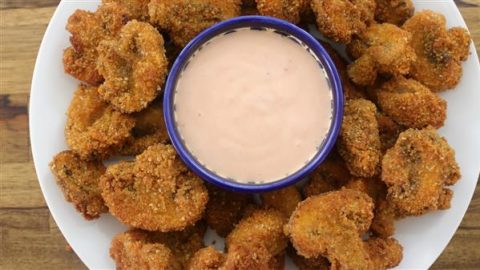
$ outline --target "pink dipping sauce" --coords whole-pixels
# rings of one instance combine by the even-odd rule
[[[174,97],[175,111],[174,117],[180,135],[189,151],[205,167],[220,176],[241,183],[263,183],[277,181],[297,171],[314,157],[326,136],[331,125],[332,111],[332,94],[324,71],[317,62],[316,58],[301,45],[286,37],[272,31],[257,31],[242,27],[235,32],[213,38],[190,58],[188,65],[178,80]]]

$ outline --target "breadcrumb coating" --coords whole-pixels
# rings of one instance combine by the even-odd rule
[[[329,158],[317,167],[312,173],[309,177],[309,181],[303,186],[303,193],[305,197],[308,197],[331,191],[338,189],[346,183],[351,176],[346,166],[342,160]]]
[[[338,141],[338,151],[345,161],[347,167],[352,175],[362,177],[371,177],[376,174],[377,167],[379,164],[381,154],[380,149],[380,142],[378,124],[376,118],[376,107],[372,102],[362,99],[353,99],[346,102],[344,110],[344,117]]]
[[[278,190],[262,193],[260,194],[262,202],[262,204],[268,208],[272,208],[277,210],[281,212],[286,218],[290,217],[290,216],[295,209],[297,205],[302,199],[301,195],[297,188],[293,185]]]
[[[239,16],[240,12],[241,0],[171,0],[167,1],[161,0],[151,0],[149,7],[150,22],[162,29],[168,32],[170,37],[176,45],[183,47],[199,33],[214,24],[224,20]]]
[[[311,0],[311,7],[316,17],[316,20],[319,31],[327,37],[336,42],[340,42],[346,44],[350,43],[353,35],[360,34],[374,19],[374,14],[376,5],[374,0]]]
[[[152,145],[159,143],[165,143],[169,142],[169,136],[165,125],[165,121],[163,113],[162,101],[158,100],[151,103],[148,107],[141,111],[132,115],[135,120],[135,124],[128,139],[118,152],[122,155],[136,155],[140,154]]]
[[[97,87],[90,87],[82,84],[76,91],[67,112],[67,121],[65,129],[65,135],[67,143],[71,149],[75,151],[83,159],[106,159],[116,151],[127,140],[136,121],[130,116],[116,111],[101,99],[97,91]]]
[[[445,139],[439,136],[434,128],[430,127],[420,130],[410,129],[400,134],[395,146],[388,150],[383,159],[382,164],[382,180],[388,185],[388,199],[399,213],[406,215],[420,215],[430,211],[445,207],[449,198],[443,196],[445,192],[444,187],[456,183],[460,177],[460,173],[458,165],[455,160],[455,154],[453,150],[448,144]]]
[[[99,85],[103,80],[103,78],[96,68],[96,63],[98,56],[98,52],[97,47],[101,41],[111,39],[115,37],[123,26],[130,20],[130,12],[122,6],[115,3],[107,3],[99,6],[99,8],[94,12],[82,10],[77,10],[69,17],[66,28],[71,34],[70,41],[72,46],[65,49],[63,57],[64,71],[77,79],[92,85]]]
[[[408,19],[413,16],[415,9],[413,2],[410,0],[376,0],[375,19],[379,22],[384,22],[394,24],[400,27]]]
[[[110,254],[116,263],[117,269],[171,269],[175,270],[186,269],[188,264],[196,252],[204,247],[203,242],[204,230],[201,224],[198,224],[194,227],[190,227],[181,232],[173,232],[167,233],[142,231],[138,229],[131,229],[128,231],[117,235],[112,241],[110,250]]]
[[[83,161],[78,155],[72,151],[64,151],[57,154],[49,164],[51,170],[55,177],[57,182],[64,194],[66,200],[74,205],[77,210],[83,215],[85,219],[89,220],[97,218],[103,213],[107,212],[108,210],[101,195],[101,190],[99,186],[100,177],[104,174],[106,169],[101,161]]]
[[[132,162],[123,161],[108,168],[106,173],[101,180],[102,194],[111,214],[118,218],[123,223],[130,226],[147,230],[167,232],[172,231],[178,231],[198,221],[202,216],[208,200],[208,194],[202,180],[197,176],[190,172],[180,160],[172,146],[158,144],[150,147]]]
[[[223,264],[225,260],[225,255],[222,253],[214,249],[214,248],[210,246],[199,250],[195,253],[189,262],[187,268],[189,270],[216,270],[220,268]]]
[[[256,0],[258,10],[260,15],[274,17],[289,21],[292,23],[297,24],[300,22],[302,13],[307,9],[307,7],[311,2],[307,0]]]
[[[238,223],[233,231],[227,236],[226,241],[227,254],[226,263],[235,262],[241,263],[242,260],[238,260],[235,258],[247,256],[255,263],[254,257],[267,263],[274,257],[282,253],[287,247],[287,239],[283,232],[283,227],[286,222],[285,216],[276,210],[270,209],[265,210],[254,210],[252,214],[244,218]],[[257,252],[262,255],[256,255]]]
[[[168,62],[166,58],[163,38],[154,27],[147,23],[134,20],[128,23],[121,30],[117,39],[104,41],[98,46],[99,57],[97,63],[97,67],[101,75],[105,78],[105,82],[99,87],[99,92],[102,98],[112,104],[116,109],[126,113],[138,112],[145,108],[157,97],[166,78]]]
[[[364,193],[359,191],[348,189],[343,189],[310,197],[300,203],[290,218],[285,230],[298,254],[307,258],[316,258],[319,256],[324,256],[330,261],[332,269],[371,269],[373,264],[361,238],[361,234],[367,231],[373,217],[373,203],[370,197]]]
[[[386,238],[370,237],[365,243],[366,248],[374,265],[374,269],[389,269],[394,267],[398,265],[402,259],[403,255],[403,248],[396,239],[392,238]]]
[[[209,193],[209,201],[206,208],[205,215],[205,219],[207,223],[216,233],[222,237],[226,237],[233,229],[242,217],[244,209],[251,200],[250,195],[227,191],[212,185],[206,185]]]
[[[461,61],[465,61],[468,55],[469,46],[471,41],[467,31],[460,28],[454,28],[447,31],[445,17],[441,14],[429,10],[425,10],[415,14],[415,15],[404,23],[403,28],[412,34],[411,44],[417,56],[417,60],[412,64],[410,75],[433,91],[437,92],[453,88],[457,85],[460,80],[462,73]]]
[[[378,74],[389,75],[404,75],[409,73],[410,67],[417,57],[410,43],[412,37],[410,33],[392,24],[386,23],[382,24],[373,24],[360,34],[354,38],[347,48],[349,53],[356,61],[349,65],[348,70],[348,74],[354,83],[365,86],[374,84]]]
[[[378,101],[377,103],[382,111],[396,122],[407,127],[414,128],[423,128],[428,126],[432,126],[436,128],[442,127],[446,118],[446,114],[447,102],[443,99],[429,90],[429,89],[417,81],[410,79],[406,79],[403,77],[398,77],[390,80],[382,85],[377,94]]]
[[[148,4],[151,0],[102,0],[102,3],[106,4],[107,3],[116,3],[126,8],[129,12],[132,19],[135,19],[144,21],[148,20]]]

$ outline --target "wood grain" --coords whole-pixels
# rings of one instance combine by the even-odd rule
[[[85,267],[75,254],[67,248],[67,243],[51,217],[38,185],[31,158],[28,134],[28,106],[31,78],[37,52],[46,27],[59,1],[55,0],[1,0],[0,5],[0,176],[0,269],[84,269]],[[480,185],[477,185],[474,197],[458,230],[446,249],[432,267],[432,269],[480,269]],[[456,1],[467,24],[478,51],[480,51],[480,0]]]

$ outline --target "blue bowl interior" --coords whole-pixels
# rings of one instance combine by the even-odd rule
[[[221,22],[205,30],[197,36],[185,47],[177,58],[169,74],[166,84],[163,104],[166,126],[173,145],[182,159],[191,170],[207,181],[223,188],[239,192],[263,192],[281,188],[295,183],[303,178],[325,160],[334,145],[340,129],[343,116],[343,91],[340,78],[333,62],[327,52],[319,42],[304,30],[288,22],[270,17],[260,16],[243,16]],[[332,90],[332,118],[330,128],[318,152],[307,164],[296,172],[282,179],[267,183],[253,183],[249,184],[236,182],[219,176],[201,165],[193,156],[184,144],[175,125],[174,112],[174,95],[177,81],[180,74],[186,66],[191,56],[205,43],[214,37],[223,33],[231,32],[233,29],[248,27],[254,30],[263,30],[267,28],[273,29],[284,35],[293,36],[292,40],[303,43],[310,52],[320,60],[319,64],[327,74],[327,80]]]

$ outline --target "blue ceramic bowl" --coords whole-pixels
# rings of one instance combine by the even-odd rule
[[[333,62],[326,51],[318,41],[308,33],[302,29],[288,22],[270,17],[260,16],[243,16],[221,22],[203,31],[197,36],[185,47],[177,58],[169,74],[165,88],[163,108],[167,129],[173,145],[181,158],[191,170],[205,180],[213,184],[223,188],[239,192],[259,192],[275,190],[295,183],[305,177],[321,163],[323,162],[334,145],[341,126],[343,115],[343,94],[341,82],[337,71]],[[175,90],[178,78],[185,65],[186,62],[195,51],[207,41],[220,34],[244,27],[250,27],[256,30],[261,30],[267,28],[276,30],[283,34],[294,37],[302,42],[310,49],[312,54],[316,55],[320,60],[319,65],[323,67],[326,72],[333,98],[332,103],[332,119],[329,131],[319,150],[313,158],[303,167],[294,173],[284,178],[274,182],[257,184],[250,184],[235,182],[224,178],[207,169],[198,162],[192,155],[182,141],[176,126],[174,116],[174,108],[173,103]]]

